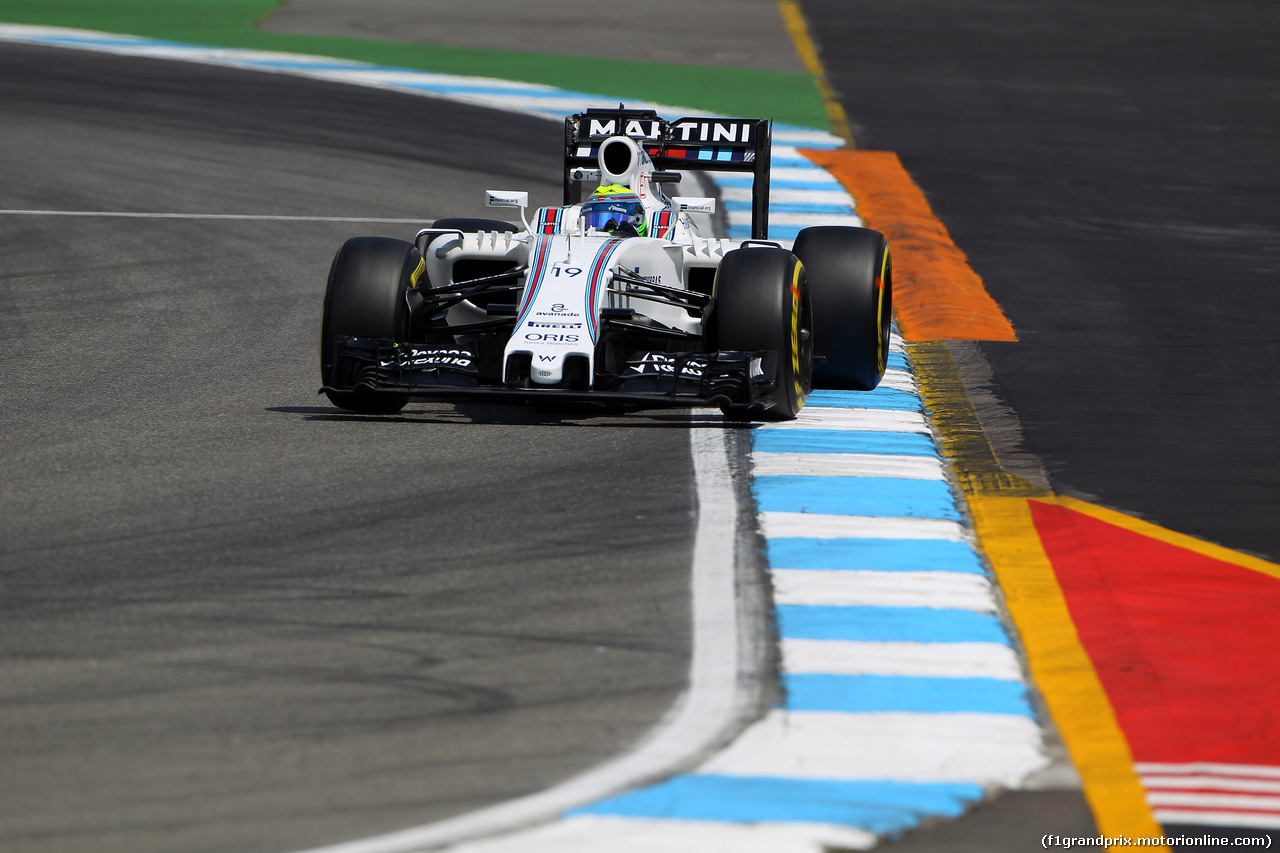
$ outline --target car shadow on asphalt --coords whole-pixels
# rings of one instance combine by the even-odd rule
[[[304,420],[326,422],[363,422],[452,425],[476,425],[652,428],[665,429],[711,428],[733,430],[751,429],[756,423],[729,420],[711,410],[665,409],[638,409],[606,404],[562,404],[555,406],[534,403],[484,402],[448,403],[412,403],[396,415],[364,415],[329,406],[285,406],[267,407],[265,411],[301,416]]]

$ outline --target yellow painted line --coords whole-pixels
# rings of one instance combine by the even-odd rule
[[[778,0],[778,8],[786,29],[806,70],[813,75],[824,105],[832,131],[846,141],[849,147],[855,147],[855,142],[848,119],[838,97],[829,82],[818,55],[817,49],[797,0]]]
[[[1100,834],[1109,838],[1158,838],[1165,832],[1152,815],[1125,736],[1097,673],[1081,642],[1052,567],[1033,524],[1027,497],[969,496],[969,505],[981,546],[988,557],[1005,596],[1006,605],[1018,631],[1033,680],[1041,692],[1082,782]],[[1143,848],[1168,851],[1166,846]]]
[[[921,394],[940,435],[940,452],[951,466],[966,497],[980,547],[992,565],[1026,658],[1031,677],[1044,699],[1068,753],[1081,778],[1085,795],[1100,833],[1108,837],[1155,838],[1164,834],[1150,809],[1125,736],[1094,667],[1081,642],[1055,574],[1032,520],[1028,500],[1057,501],[1057,496],[1003,470],[962,385],[960,375],[944,343],[924,343],[909,346]]]
[[[1167,529],[1117,511],[1066,496],[1047,494],[1031,497],[1002,494],[996,488],[987,494],[969,493],[968,501],[978,537],[1004,592],[1007,608],[1019,633],[1033,679],[1043,695],[1082,782],[1101,835],[1109,837],[1157,837],[1164,834],[1150,810],[1125,737],[1097,673],[1080,640],[1056,576],[1032,520],[1029,500],[1060,506],[1139,535],[1211,558],[1280,579],[1280,565]]]
[[[1047,486],[1041,487],[1004,470],[976,414],[964,387],[960,374],[946,345],[934,342],[909,344],[909,355],[916,375],[917,385],[928,409],[930,422],[937,428],[940,452],[950,463],[962,491],[967,495],[991,495],[1032,497],[1050,495]]]

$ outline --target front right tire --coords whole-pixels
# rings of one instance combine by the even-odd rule
[[[713,347],[721,351],[771,350],[778,353],[777,383],[773,396],[773,406],[762,411],[758,405],[727,405],[721,407],[726,415],[735,419],[763,418],[773,420],[794,419],[804,405],[812,384],[813,356],[813,316],[805,270],[795,255],[785,249],[753,246],[725,253],[716,274],[714,289],[714,307],[711,318]]]

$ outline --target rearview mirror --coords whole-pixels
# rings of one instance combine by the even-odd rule
[[[714,214],[716,210],[716,198],[680,197],[676,196],[671,199],[673,204],[677,205],[679,210],[696,213]]]
[[[486,190],[486,207],[527,209],[528,203],[528,192],[518,192],[495,190]]]

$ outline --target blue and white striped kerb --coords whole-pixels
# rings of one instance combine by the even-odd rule
[[[784,702],[693,772],[575,809],[551,824],[458,848],[469,853],[648,853],[691,850],[742,853],[817,853],[827,848],[863,849],[932,818],[953,817],[1000,787],[1013,787],[1047,764],[1018,660],[998,617],[998,605],[939,456],[901,339],[894,337],[887,376],[875,392],[815,391],[796,421],[759,427],[754,433],[754,492],[767,545],[780,637]],[[591,106],[613,106],[617,99],[506,81],[455,77],[311,57],[178,45],[100,33],[0,25],[0,39],[236,66],[435,96],[556,119]],[[807,225],[860,224],[851,197],[828,173],[799,154],[798,147],[836,148],[842,141],[824,131],[781,126],[774,128],[769,236],[787,244]],[[711,173],[721,189],[731,238],[750,236],[751,178],[735,173]],[[655,104],[633,104],[668,115],[694,112]]]
[[[828,133],[781,125],[774,127],[771,166],[769,216],[769,238],[790,247],[802,228],[817,225],[861,225],[848,192],[828,172],[800,154],[799,148],[829,149],[843,146],[843,141]],[[718,172],[711,176],[720,189],[721,201],[728,217],[728,237],[746,239],[751,235],[752,175],[742,173]]]
[[[887,377],[875,392],[817,391],[794,422],[763,426],[754,431],[754,492],[767,545],[779,629],[785,701],[694,772],[580,808],[554,824],[501,840],[466,846],[467,853],[711,850],[739,853],[817,853],[830,848],[863,850],[932,818],[952,818],[997,789],[1015,786],[1047,764],[1018,658],[1000,621],[993,586],[971,544],[971,535],[946,477],[901,340],[895,334]]]

